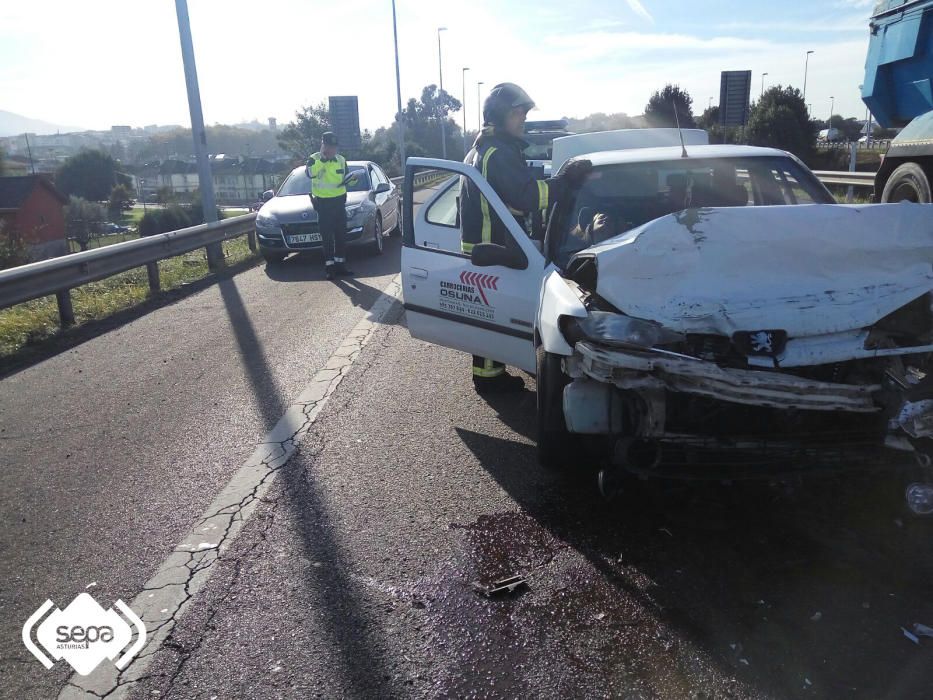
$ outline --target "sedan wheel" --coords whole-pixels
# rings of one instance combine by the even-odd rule
[[[374,224],[374,235],[373,244],[374,242],[373,250],[374,254],[381,255],[384,250],[384,238],[381,217],[377,214]]]

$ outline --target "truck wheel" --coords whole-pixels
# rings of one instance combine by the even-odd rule
[[[575,436],[567,431],[563,410],[563,389],[569,382],[562,369],[560,356],[546,352],[540,345],[536,350],[537,370],[537,384],[536,405],[538,434],[537,439],[538,464],[550,469],[564,468],[572,457],[574,452]]]
[[[922,203],[932,203],[931,188],[929,180],[923,168],[915,163],[904,163],[895,169],[887,181],[884,188],[882,198],[882,203],[895,203],[903,201]]]

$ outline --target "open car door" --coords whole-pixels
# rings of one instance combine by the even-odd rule
[[[405,182],[404,246],[402,252],[402,283],[408,328],[413,337],[493,360],[531,372],[535,372],[534,321],[545,264],[544,258],[488,183],[474,166],[447,160],[408,158]],[[476,247],[472,256],[461,253],[459,219],[459,193],[461,176],[474,182],[491,207],[506,225],[515,245],[511,260],[492,260]]]

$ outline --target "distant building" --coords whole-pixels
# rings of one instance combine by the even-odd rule
[[[219,154],[211,157],[211,169],[216,201],[220,204],[249,204],[255,202],[261,192],[276,188],[281,181],[282,165],[262,158],[231,157]],[[166,160],[145,164],[133,174],[134,186],[139,195],[148,200],[161,189],[168,188],[176,195],[190,194],[199,187],[199,179],[196,164],[190,161],[174,160]]]
[[[277,131],[277,119],[274,117],[269,117],[268,119],[269,129],[272,131]]]
[[[127,139],[131,137],[133,131],[131,126],[123,125],[116,125],[111,127],[111,132],[113,136],[119,139]]]
[[[36,260],[67,254],[65,219],[63,209],[68,200],[52,183],[48,178],[37,175],[0,177],[0,219],[3,223],[4,235],[19,235],[30,245],[32,256]]]

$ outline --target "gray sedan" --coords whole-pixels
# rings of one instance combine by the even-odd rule
[[[261,254],[268,263],[279,263],[290,253],[322,248],[322,239],[318,224],[318,219],[310,198],[310,180],[303,165],[293,170],[275,193],[271,190],[263,194],[264,203],[258,213],[256,220],[257,235]],[[375,254],[382,254],[385,234],[396,235],[401,233],[400,191],[389,179],[377,164],[367,161],[348,161],[348,170],[356,175],[355,182],[347,185],[347,230],[346,239],[348,246],[369,245]]]

